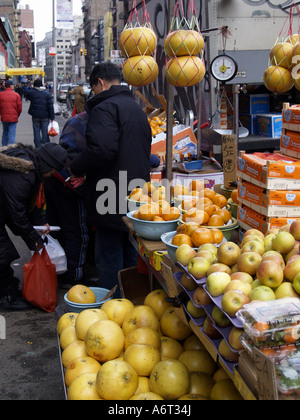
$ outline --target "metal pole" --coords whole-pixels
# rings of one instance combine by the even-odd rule
[[[53,94],[54,110],[57,106],[57,85],[56,66],[56,53],[53,57]],[[52,40],[53,46],[56,50],[56,41],[55,14],[55,0],[53,0],[53,29]]]

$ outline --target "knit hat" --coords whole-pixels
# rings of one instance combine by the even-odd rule
[[[9,80],[6,80],[5,83],[6,88],[7,87],[11,87],[13,85],[13,81]]]
[[[59,145],[58,144],[49,142],[43,145],[37,149],[37,152],[40,162],[42,173],[50,172],[53,168],[58,171],[62,170],[64,168],[67,158],[67,154],[66,150]]]

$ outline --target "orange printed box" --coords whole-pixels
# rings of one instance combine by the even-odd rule
[[[241,228],[245,230],[250,230],[248,229],[254,228],[259,230],[265,234],[271,229],[276,228],[280,228],[288,224],[292,224],[295,220],[300,220],[300,217],[267,217],[251,209],[246,206],[239,206],[238,211],[238,220]]]
[[[283,109],[282,115],[283,117],[283,123],[290,124],[296,124],[296,125],[300,124],[300,105],[294,105],[287,108],[288,109]]]
[[[300,162],[297,158],[288,157],[279,153],[262,153],[246,154],[245,152],[241,152],[238,159],[237,170],[237,175],[244,180],[263,188],[281,190],[300,190]]]
[[[285,134],[283,129],[283,133],[281,137],[281,149],[280,147],[281,152],[286,153],[284,154],[289,154],[290,151],[295,152],[295,157],[298,157],[298,153],[300,156],[300,133],[292,131],[286,130]]]
[[[267,190],[245,181],[239,182],[238,191],[238,199],[241,203],[263,215],[271,217],[297,217],[300,213],[300,191],[291,191],[283,190],[279,191],[273,190]]]

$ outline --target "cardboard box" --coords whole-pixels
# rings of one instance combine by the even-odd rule
[[[280,151],[286,155],[291,157],[300,158],[300,132],[298,132],[287,130],[283,128],[281,137],[280,150]]]
[[[128,299],[132,301],[136,305],[145,303],[144,302],[146,295],[151,292],[151,288],[150,281],[148,274],[139,274],[137,267],[132,267],[119,271],[118,276],[119,283],[121,291],[123,297]]]
[[[283,105],[282,120],[283,124],[287,124],[286,128],[291,130],[295,130],[299,131],[300,128],[298,127],[300,124],[300,105],[296,105],[290,106],[291,105],[285,103]]]
[[[240,152],[237,165],[238,167],[237,175],[241,178],[254,184],[267,189],[286,190],[300,190],[300,161],[297,159],[289,157],[279,153],[267,154],[259,153],[251,154],[247,154],[244,152]]]
[[[267,94],[252,94],[248,95],[240,95],[240,98],[239,103],[240,101],[239,110],[241,115],[254,114],[260,114],[267,113],[269,112],[270,102],[270,96]]]
[[[248,114],[250,115],[240,115],[240,117],[239,118],[242,125],[249,130],[249,134],[255,135],[256,133],[257,135],[257,115],[253,114]]]
[[[181,184],[185,186],[189,186],[190,182],[193,180],[201,180],[205,183],[205,187],[213,189],[215,185],[221,184],[222,186],[224,183],[224,176],[223,172],[207,172],[203,171],[203,173],[183,174],[185,173],[173,173],[173,181],[174,185]]]
[[[281,136],[282,132],[282,114],[258,114],[260,115],[256,115],[256,134],[262,136],[267,137],[278,138]]]
[[[300,220],[300,217],[267,217],[244,205],[238,207],[238,221],[241,228],[247,231],[252,228],[259,230],[265,234],[269,229],[276,228],[280,228],[288,224],[292,224],[296,220]]]
[[[300,191],[289,191],[285,190],[281,191],[273,190],[267,190],[245,181],[239,182],[238,191],[238,198],[239,202],[263,215],[270,217],[296,217],[300,215]]]

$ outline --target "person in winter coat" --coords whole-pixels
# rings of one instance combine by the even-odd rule
[[[34,212],[35,206],[40,188],[43,179],[51,176],[56,170],[60,170],[64,167],[67,157],[66,151],[60,146],[54,143],[48,143],[35,150],[31,147],[20,144],[13,145],[0,149],[0,310],[5,309],[13,310],[26,308],[28,305],[18,297],[18,286],[19,280],[14,277],[14,273],[11,267],[11,262],[20,257],[6,230],[7,225],[14,235],[21,236],[24,241],[30,250],[37,251],[43,247],[43,240],[33,227],[31,217]],[[35,220],[36,224],[45,224],[45,234],[49,233],[49,225],[47,225],[45,220]]]
[[[2,146],[6,146],[15,143],[16,129],[19,117],[22,111],[22,102],[19,94],[13,91],[12,87],[13,83],[10,79],[5,82],[6,89],[0,93],[0,113],[3,127],[2,140]]]
[[[83,89],[83,85],[81,84],[73,89],[72,91],[68,92],[69,97],[70,96],[75,95],[74,100],[74,105],[75,113],[77,114],[81,113],[85,111],[85,104],[87,96]]]
[[[88,116],[86,135],[87,149],[71,161],[70,170],[74,176],[87,176],[82,188],[86,204],[89,223],[96,227],[95,242],[95,260],[99,274],[99,285],[104,288],[111,289],[118,284],[118,272],[124,268],[137,265],[137,254],[129,240],[129,232],[122,219],[127,212],[126,198],[131,190],[130,182],[137,179],[147,183],[150,179],[150,157],[152,136],[150,127],[146,115],[138,104],[134,100],[128,87],[121,85],[121,74],[119,69],[111,63],[102,63],[95,66],[90,76],[90,83],[95,95],[86,103],[86,109]],[[121,293],[119,288],[114,296],[119,297]]]
[[[34,81],[34,88],[29,90],[26,94],[26,98],[31,102],[28,112],[32,117],[33,130],[34,136],[34,143],[37,148],[46,143],[50,141],[48,134],[48,127],[49,123],[55,119],[55,116],[53,103],[53,99],[50,93],[42,86],[42,82],[39,78]]]

